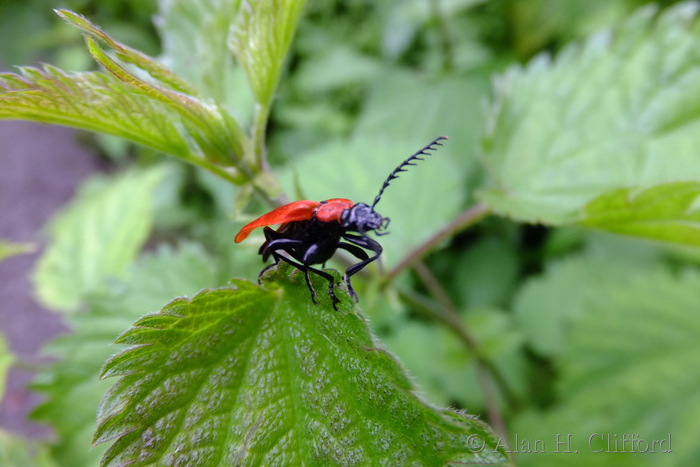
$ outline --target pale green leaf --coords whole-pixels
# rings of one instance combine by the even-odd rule
[[[36,246],[31,243],[16,243],[7,241],[3,239],[0,239],[0,262],[8,258],[14,256],[31,253],[35,250]]]
[[[547,265],[545,272],[526,281],[516,295],[513,305],[515,316],[530,346],[541,356],[556,356],[565,348],[568,337],[567,333],[572,321],[585,313],[587,299],[596,295],[601,287],[610,282],[624,285],[631,272],[649,265],[629,264],[611,252],[607,254],[587,254],[565,258]]]
[[[584,208],[579,224],[585,226],[618,233],[684,244],[700,247],[700,213],[698,201],[700,194],[700,182],[676,182],[656,186],[646,189],[638,189],[624,188],[605,193],[587,204]]]
[[[164,54],[159,58],[195,86],[202,94],[220,103],[226,103],[228,108],[239,116],[243,115],[241,122],[249,122],[253,106],[253,97],[242,69],[234,66],[234,58],[228,47],[228,39],[231,33],[231,26],[239,10],[240,0],[210,0],[193,2],[188,0],[172,0],[165,2],[159,2],[159,13],[155,22],[162,38]]]
[[[700,341],[696,338],[700,332],[700,277],[696,271],[686,271],[677,276],[658,268],[630,272],[625,282],[609,281],[599,286],[596,294],[589,296],[583,304],[574,296],[571,301],[583,306],[583,313],[571,322],[564,351],[555,364],[561,379],[558,387],[557,404],[542,413],[530,411],[516,423],[514,428],[522,437],[547,439],[549,443],[545,453],[538,455],[527,454],[520,457],[518,465],[539,467],[561,465],[562,455],[554,453],[554,433],[571,434],[573,449],[579,452],[565,457],[567,466],[619,466],[690,467],[696,465],[700,450],[696,436],[700,429],[700,374],[697,363],[700,359]],[[620,443],[625,436],[643,441]],[[611,442],[609,449],[606,437],[609,433]]]
[[[194,89],[184,80],[161,63],[155,60],[139,51],[132,48],[113,39],[101,29],[89,21],[84,17],[69,10],[56,10],[57,14],[69,23],[79,28],[85,33],[93,36],[107,43],[116,53],[118,58],[126,63],[132,64],[145,71],[153,78],[175,90],[186,94],[195,95]]]
[[[241,4],[238,17],[234,24],[229,44],[239,63],[245,71],[258,103],[265,108],[269,107],[277,88],[285,58],[298,24],[305,0],[262,0],[252,1],[244,0]]]
[[[104,375],[120,377],[102,402],[95,442],[113,441],[103,460],[103,465],[236,465],[330,466],[335,465],[462,465],[472,463],[506,465],[506,460],[485,425],[466,415],[430,407],[415,394],[413,386],[389,353],[379,349],[363,318],[350,310],[348,294],[341,293],[341,311],[334,311],[325,292],[326,282],[315,276],[313,280],[322,304],[313,305],[302,274],[287,275],[293,270],[285,265],[271,275],[285,285],[273,282],[265,289],[240,280],[232,281],[232,287],[202,292],[190,300],[182,299],[171,302],[161,312],[141,318],[118,342],[134,345],[111,359],[103,370]]]
[[[58,13],[68,22],[84,31],[88,48],[94,58],[111,73],[121,81],[130,87],[130,91],[161,103],[181,116],[189,135],[199,146],[199,155],[223,165],[234,165],[241,160],[245,143],[245,135],[233,117],[226,112],[221,106],[201,99],[188,93],[193,90],[187,83],[174,73],[154,60],[114,40],[103,31],[81,16],[66,10],[59,10]],[[127,69],[102,50],[98,44],[99,39],[115,49],[117,56],[127,63],[137,65],[169,87],[149,82]]]
[[[129,272],[127,278],[114,285],[111,291],[90,299],[87,311],[71,315],[69,322],[74,332],[51,343],[44,351],[59,359],[39,372],[32,386],[44,394],[46,399],[34,412],[32,417],[51,426],[59,436],[51,448],[52,455],[63,465],[74,467],[91,467],[97,465],[107,447],[101,446],[91,447],[91,442],[96,426],[96,413],[101,399],[110,385],[108,381],[99,381],[100,370],[104,363],[115,351],[112,341],[144,313],[157,311],[163,303],[177,297],[192,296],[203,288],[219,284],[214,260],[198,244],[184,244],[174,250],[166,246],[160,246],[156,252],[146,255]]]
[[[4,467],[59,467],[50,456],[45,446],[34,440],[29,440],[10,433],[0,429],[0,464]]]
[[[7,375],[10,368],[13,364],[15,359],[8,346],[4,336],[0,335],[0,401],[4,396],[7,379]]]
[[[46,306],[60,311],[75,311],[87,295],[102,288],[106,278],[123,276],[128,265],[134,261],[150,232],[153,220],[153,191],[156,185],[166,175],[162,167],[146,171],[126,173],[108,181],[94,177],[89,184],[83,187],[77,198],[55,218],[51,226],[51,241],[38,263],[34,278],[37,295]]]
[[[662,183],[700,178],[700,159],[696,155],[700,142],[700,29],[696,17],[698,3],[684,2],[666,10],[657,17],[652,6],[641,9],[616,29],[596,34],[584,44],[574,44],[563,50],[553,61],[544,56],[536,57],[526,68],[513,67],[496,82],[496,99],[491,109],[482,147],[484,164],[493,178],[493,185],[481,190],[481,199],[498,212],[524,221],[560,224],[575,221],[579,210],[588,202],[607,191],[627,187],[647,187]]]
[[[23,119],[46,123],[64,125],[115,135],[178,157],[187,157],[190,153],[189,145],[174,123],[177,119],[177,115],[161,103],[145,98],[113,76],[102,73],[85,73],[69,74],[49,65],[42,69],[20,68],[21,75],[0,72],[0,119]]]

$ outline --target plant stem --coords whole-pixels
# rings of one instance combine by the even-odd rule
[[[491,212],[489,207],[482,203],[478,203],[465,211],[452,222],[410,253],[396,266],[390,271],[383,281],[383,285],[385,285],[393,280],[401,271],[410,266],[435,246],[445,239],[466,228],[476,223]]]
[[[467,349],[475,358],[477,376],[483,395],[488,416],[491,423],[505,438],[507,434],[505,424],[499,410],[491,385],[491,377],[496,382],[511,407],[515,405],[515,399],[503,377],[495,366],[482,354],[478,343],[461,321],[458,310],[436,278],[425,263],[419,260],[415,263],[413,267],[417,274],[441,307],[441,311],[430,310],[432,315],[449,328],[463,343]]]
[[[443,61],[443,71],[448,72],[454,68],[454,50],[453,43],[448,30],[448,26],[442,11],[441,10],[440,0],[430,0],[431,14],[436,25],[440,41]]]
[[[253,128],[252,132],[253,138],[253,143],[252,147],[255,166],[262,171],[268,170],[266,156],[266,147],[265,145],[266,131],[270,110],[269,105],[263,105],[259,103],[256,104]]]

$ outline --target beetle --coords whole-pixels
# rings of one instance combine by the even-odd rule
[[[259,275],[259,280],[267,270],[282,261],[286,262],[303,272],[314,304],[318,304],[316,293],[310,281],[309,272],[313,272],[329,281],[328,292],[335,310],[339,301],[334,292],[334,279],[332,275],[312,266],[326,263],[338,249],[344,249],[360,260],[346,269],[343,278],[350,296],[357,303],[358,297],[351,284],[350,278],[372,262],[378,259],[383,250],[379,243],[366,235],[372,231],[378,236],[384,235],[391,219],[382,216],[374,210],[384,191],[395,178],[409,166],[417,165],[413,161],[424,160],[421,156],[430,155],[428,151],[438,149],[434,146],[442,146],[441,140],[448,140],[446,136],[440,136],[408,158],[392,171],[380,189],[371,206],[364,203],[354,203],[348,199],[338,198],[321,201],[300,200],[279,207],[249,223],[240,230],[235,238],[235,242],[239,243],[246,239],[253,230],[259,227],[264,227],[265,241],[259,249],[259,253],[265,263],[271,255],[275,262],[263,268]],[[268,226],[281,224],[277,231]],[[364,250],[370,250],[371,256]]]

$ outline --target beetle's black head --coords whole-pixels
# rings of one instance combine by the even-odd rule
[[[344,211],[341,217],[341,224],[345,230],[358,232],[362,234],[374,230],[379,236],[387,232],[381,232],[386,229],[389,223],[390,219],[382,216],[376,212],[369,206],[363,203],[357,203],[350,208]]]

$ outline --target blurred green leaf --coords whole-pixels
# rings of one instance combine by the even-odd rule
[[[161,166],[144,172],[129,172],[109,180],[94,176],[81,190],[76,199],[54,219],[50,228],[51,241],[38,263],[34,278],[37,296],[50,308],[66,312],[76,311],[87,295],[103,288],[105,279],[109,277],[123,277],[129,264],[134,261],[150,232],[153,220],[153,189],[167,175]]]
[[[496,186],[484,188],[480,194],[481,199],[497,212],[520,220],[550,224],[561,224],[575,221],[579,209],[597,196],[612,190],[627,187],[649,187],[667,182],[700,179],[700,163],[696,149],[700,142],[700,95],[696,91],[700,86],[700,28],[696,19],[698,3],[683,2],[656,16],[653,6],[642,8],[615,30],[597,33],[584,44],[568,46],[552,62],[545,56],[536,57],[525,69],[513,67],[496,83],[497,98],[492,108],[482,146],[484,163]]]
[[[530,411],[516,423],[514,430],[523,437],[534,438],[541,437],[553,441],[547,453],[521,456],[517,465],[549,466],[560,465],[563,454],[552,453],[554,440],[552,433],[572,434],[572,450],[579,449],[579,454],[567,456],[567,465],[578,466],[695,466],[700,452],[696,436],[700,429],[700,397],[697,390],[699,377],[697,362],[700,357],[700,347],[697,336],[700,331],[700,294],[700,277],[696,271],[686,271],[677,277],[659,268],[627,272],[625,281],[606,281],[582,302],[579,297],[571,296],[570,303],[583,307],[583,313],[571,321],[563,353],[555,362],[562,379],[558,385],[559,403],[543,413]],[[634,434],[646,442],[647,454],[590,452],[597,449],[608,450],[606,440],[594,434],[610,435],[612,442]],[[663,446],[656,443],[653,454],[651,440],[667,439]],[[619,442],[618,450],[632,450],[630,442],[623,448]],[[644,445],[638,445],[637,451],[645,449]],[[672,449],[668,454],[661,451]]]
[[[496,441],[481,422],[464,414],[431,408],[416,396],[412,385],[390,354],[377,348],[364,320],[348,308],[349,296],[342,294],[341,312],[331,310],[329,297],[322,298],[320,307],[312,303],[302,274],[288,275],[293,269],[286,265],[272,274],[285,285],[270,283],[268,291],[241,280],[232,280],[232,288],[204,291],[190,300],[178,299],[165,306],[161,312],[143,317],[117,341],[134,346],[113,357],[104,367],[103,375],[122,377],[107,394],[101,407],[95,442],[114,441],[103,460],[103,465],[120,465],[124,463],[192,463],[195,459],[199,465],[298,465],[379,465],[390,462],[402,465],[439,465],[465,463],[506,465],[503,454],[494,450]],[[473,433],[487,444],[480,454],[473,451],[467,440]],[[325,290],[324,279],[313,277],[316,289]]]
[[[624,188],[605,193],[587,204],[584,208],[579,224],[585,226],[627,235],[637,236],[700,247],[700,213],[698,201],[700,194],[700,182],[675,182],[656,186],[646,189],[638,189]]]
[[[234,66],[234,58],[227,44],[231,33],[231,25],[238,14],[241,0],[218,1],[214,0],[193,2],[188,0],[159,1],[159,13],[155,22],[162,38],[164,53],[161,60],[181,76],[185,77],[201,94],[227,106],[228,110],[235,113],[242,125],[250,122],[253,109],[253,97],[242,69]]]
[[[269,108],[280,78],[284,61],[299,20],[305,0],[263,0],[253,1],[243,0],[238,17],[233,26],[232,35],[229,40],[229,46],[237,58],[238,62],[246,72],[249,83],[257,99],[258,104],[265,108]]]
[[[35,441],[22,438],[0,429],[0,464],[4,467],[60,467],[51,458],[46,447]]]
[[[13,364],[15,360],[14,356],[11,352],[4,337],[5,336],[0,335],[0,400],[2,400],[4,396],[6,385],[7,379],[7,375],[10,368]],[[2,457],[0,454],[0,460]]]
[[[71,315],[69,323],[73,329],[72,334],[57,339],[45,348],[44,352],[60,359],[38,372],[33,387],[45,394],[46,399],[33,413],[33,418],[49,424],[59,436],[51,448],[52,455],[63,465],[74,467],[91,467],[97,465],[105,450],[104,446],[90,447],[95,428],[97,407],[109,386],[109,382],[99,381],[100,370],[104,363],[115,351],[113,341],[137,319],[146,313],[158,310],[162,304],[176,297],[192,296],[203,288],[219,285],[214,260],[198,244],[186,243],[175,249],[161,245],[155,253],[148,254],[135,265],[124,280],[112,283],[112,289],[90,299],[87,312]]]
[[[631,273],[639,269],[639,265],[628,263],[613,255],[600,255],[584,254],[555,261],[548,265],[544,273],[527,280],[521,287],[514,300],[513,306],[516,319],[530,346],[540,355],[553,357],[559,355],[565,347],[568,339],[568,332],[571,322],[585,313],[588,299],[597,295],[601,287],[608,283],[624,285]]]
[[[395,331],[384,339],[388,349],[397,356],[410,374],[414,376],[419,387],[430,401],[441,406],[457,405],[467,407],[472,412],[484,411],[485,405],[477,374],[474,356],[467,351],[463,343],[450,331],[437,325],[408,320],[403,323],[395,326]],[[526,391],[526,363],[523,352],[522,339],[509,316],[496,310],[482,310],[470,313],[463,318],[462,323],[479,344],[485,358],[492,362],[505,378],[511,392],[523,395]],[[494,394],[500,399],[502,395],[498,388],[494,388]]]
[[[35,250],[36,246],[31,243],[18,243],[7,241],[3,239],[0,239],[0,262],[8,258],[14,256],[31,253]]]
[[[516,284],[519,275],[520,261],[517,250],[512,245],[494,237],[478,241],[452,262],[453,270],[451,274],[453,279],[450,283],[463,308],[468,309],[502,306],[506,304]]]

